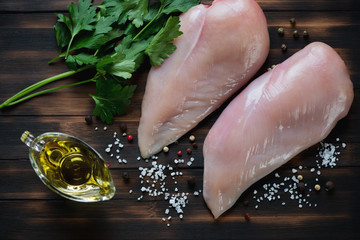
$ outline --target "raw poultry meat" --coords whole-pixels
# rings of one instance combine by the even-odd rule
[[[163,147],[168,145],[175,141],[195,126],[203,119],[222,104],[225,100],[238,90],[255,74],[265,61],[269,51],[269,38],[266,20],[262,10],[254,0],[215,0],[211,6],[199,5],[192,8],[180,17],[182,35],[173,42],[177,47],[176,51],[159,67],[152,68],[149,73],[142,105],[142,114],[140,120],[138,132],[138,142],[142,157],[146,158],[161,151]]]
[[[353,86],[344,63],[338,54],[326,44],[317,42],[309,45],[272,70],[257,78],[238,95],[226,108],[217,120],[209,132],[205,140],[203,149],[204,157],[204,173],[203,196],[215,219],[232,206],[246,189],[257,181],[285,163],[303,150],[315,144],[325,138],[335,125],[337,121],[346,116],[353,100]]]

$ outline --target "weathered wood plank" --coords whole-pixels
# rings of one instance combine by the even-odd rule
[[[155,239],[202,239],[206,236],[216,239],[222,237],[225,230],[228,234],[226,239],[238,239],[240,233],[246,239],[276,239],[280,237],[295,238],[301,235],[302,238],[331,239],[353,239],[359,220],[356,215],[360,209],[356,200],[360,197],[358,192],[354,192],[354,186],[348,182],[359,182],[360,168],[352,168],[350,169],[338,169],[338,171],[329,171],[329,176],[336,184],[335,192],[331,194],[325,191],[314,194],[308,199],[313,203],[317,203],[317,207],[307,207],[299,208],[297,201],[290,200],[289,196],[281,193],[282,201],[257,203],[252,197],[252,190],[246,192],[242,198],[222,217],[215,222],[200,196],[197,197],[190,195],[188,204],[184,210],[184,220],[179,220],[173,210],[170,211],[171,221],[162,222],[162,218],[167,216],[164,212],[168,206],[168,202],[162,200],[154,201],[150,199],[139,201],[131,197],[118,198],[102,203],[87,204],[68,201],[51,195],[49,199],[36,198],[36,201],[22,200],[11,199],[7,200],[0,200],[0,216],[2,237],[6,239],[23,239],[25,235],[32,234],[25,239],[45,236],[55,239],[60,239],[68,236],[67,233],[71,232],[70,239],[81,236],[92,237],[85,235],[90,232],[92,236],[112,237],[113,234],[120,235],[122,239],[133,239],[136,232],[141,231],[135,238],[142,239],[151,236]],[[39,186],[40,196],[48,197],[47,190]],[[251,218],[250,222],[245,222],[244,213],[249,213]],[[241,199],[250,199],[249,206],[244,206]],[[22,197],[29,197],[26,190]],[[261,180],[257,185],[267,183]],[[139,194],[139,190],[136,190],[133,195]],[[26,188],[19,188],[19,196],[22,190]],[[282,206],[281,202],[286,202],[286,206]],[[258,210],[253,207],[259,205]],[[165,226],[169,222],[171,227]],[[343,175],[347,176],[345,181]]]
[[[107,127],[106,133],[103,129],[105,125],[98,120],[91,125],[86,124],[83,116],[76,117],[70,116],[45,116],[41,117],[25,116],[14,116],[0,117],[1,123],[0,136],[9,136],[0,146],[0,159],[22,159],[27,156],[27,149],[19,140],[22,133],[26,130],[33,132],[34,136],[46,132],[57,131],[64,132],[79,137],[95,147],[102,153],[109,143],[113,143],[113,132],[115,131],[120,134],[119,123],[123,121],[127,122],[128,128],[128,133],[134,135],[134,142],[130,143],[124,138],[120,137],[121,141],[126,145],[122,151],[124,153],[124,157],[135,160],[139,155],[137,144],[137,133],[138,121],[129,119],[129,113],[122,117],[117,117],[113,125]],[[349,145],[351,154],[346,156],[346,161],[348,165],[358,165],[357,157],[358,151],[355,146],[360,142],[360,129],[358,123],[359,121],[358,114],[351,114],[348,118],[342,119],[333,130],[325,141],[336,143],[336,138],[340,138],[340,142],[348,144],[355,143],[354,148]],[[206,119],[191,131],[179,140],[177,144],[171,146],[171,155],[167,156],[172,160],[176,157],[176,153],[179,149],[185,152],[187,148],[191,146],[188,140],[188,135],[193,134],[196,136],[199,147],[193,153],[197,159],[202,159],[202,154],[201,147],[208,131],[218,116],[216,112]],[[306,156],[316,156],[316,150],[314,147]],[[94,131],[95,127],[98,127],[99,131]],[[343,152],[348,152],[345,148]]]
[[[281,0],[257,0],[260,6],[266,11],[289,11],[293,10],[302,11],[331,11],[336,10],[347,11],[360,10],[360,4],[358,1],[354,0],[341,1],[337,0],[319,0],[315,1],[311,0],[289,0],[285,1]],[[68,0],[56,0],[50,1],[32,0],[31,2],[26,0],[19,0],[15,1],[0,1],[0,12],[33,12],[66,11],[67,7],[72,1]],[[213,0],[202,0],[201,2],[205,4],[210,4]],[[95,3],[100,3],[100,0],[96,0]],[[78,2],[74,0],[73,2]]]
[[[310,202],[318,203],[323,202],[321,198],[325,196],[325,185],[326,181],[330,180],[334,182],[336,187],[336,196],[333,197],[340,200],[342,196],[346,196],[354,191],[357,188],[349,182],[356,183],[359,178],[360,165],[347,167],[343,167],[343,155],[339,163],[335,168],[325,167],[320,169],[320,175],[309,170],[314,167],[317,171],[314,160],[311,166],[307,166],[305,161],[294,164],[287,164],[260,180],[248,189],[243,195],[240,201],[247,199],[252,207],[259,205],[265,211],[271,211],[266,207],[270,204],[275,204],[276,208],[281,206],[282,201],[288,202],[292,207],[299,203],[290,203],[290,193],[282,191],[290,185],[294,185],[294,181],[290,179],[300,173],[303,177],[303,182],[307,184],[305,194],[310,194],[308,198]],[[47,188],[40,180],[32,168],[29,160],[0,160],[0,177],[7,180],[11,184],[3,185],[0,189],[0,200],[18,199],[29,200],[43,199],[58,200],[62,198]],[[151,162],[147,163],[142,161],[135,164],[128,164],[135,168],[130,169],[128,165],[121,165],[114,163],[110,165],[110,171],[113,177],[117,192],[113,199],[117,200],[122,199],[136,202],[139,196],[144,195],[143,201],[151,201],[153,200],[164,201],[164,196],[152,197],[141,191],[141,187],[147,185],[140,182],[139,176],[141,172],[137,167],[151,167]],[[188,193],[195,199],[194,192],[202,189],[202,180],[203,172],[202,168],[189,168],[181,164],[176,166],[173,162],[160,159],[156,161],[160,164],[172,166],[175,170],[182,172],[182,176],[176,176],[174,181],[170,175],[171,171],[163,171],[167,176],[165,183],[170,193],[175,193],[175,188],[178,188],[178,192],[183,192]],[[263,201],[259,203],[253,197],[254,190],[257,190],[256,198],[263,196],[266,191],[261,187],[265,184],[272,183],[280,184],[278,183],[283,182],[287,185],[280,189],[279,193],[281,197],[274,202]],[[314,191],[313,186],[318,183],[322,186],[322,195]],[[195,187],[190,187],[187,181],[191,175],[194,179],[195,183]],[[128,173],[129,180],[124,182],[123,175],[124,171]],[[284,181],[284,177],[289,177],[290,181]],[[292,173],[293,169],[297,169],[297,173]],[[302,170],[297,167],[302,165]],[[280,175],[277,178],[275,172]],[[130,195],[129,190],[133,191]],[[335,190],[332,194],[335,195]]]

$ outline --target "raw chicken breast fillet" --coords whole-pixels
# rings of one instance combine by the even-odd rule
[[[326,137],[335,125],[337,121],[346,116],[353,100],[353,86],[344,63],[337,53],[326,44],[317,42],[309,45],[272,70],[256,79],[229,104],[214,124],[205,140],[203,149],[204,159],[204,173],[203,196],[214,217],[218,217],[233,205],[244,191],[251,185],[277,168],[305,149],[317,143]]]
[[[152,68],[149,73],[142,105],[142,112],[138,132],[138,142],[142,157],[146,158],[161,151],[163,147],[175,141],[195,126],[203,119],[222,104],[225,100],[238,90],[254,75],[264,62],[269,52],[269,38],[266,20],[262,10],[254,0],[215,0],[211,6],[199,5],[192,8],[180,17],[182,35],[173,41],[177,47],[176,51],[159,67]]]

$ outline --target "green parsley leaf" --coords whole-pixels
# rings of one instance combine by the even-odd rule
[[[59,53],[61,53],[65,47],[69,44],[70,40],[70,34],[69,30],[66,25],[60,22],[58,22],[54,27],[55,38],[56,38]]]
[[[73,28],[72,23],[70,18],[62,14],[56,14],[58,18],[58,22],[60,23],[64,23],[67,27],[70,32],[70,36]]]
[[[73,2],[71,3],[70,4],[68,9],[71,16],[72,22],[74,27],[70,29],[72,36],[77,35],[80,31],[84,30],[89,31],[93,30],[94,26],[91,25],[91,23],[95,22],[96,11],[96,7],[92,6],[91,7],[92,1],[90,0],[79,0],[78,2],[78,6],[76,6]]]
[[[138,28],[143,25],[144,21],[143,20],[144,16],[146,16],[148,12],[148,0],[127,0],[123,2],[126,9],[129,9],[127,15],[128,15],[128,19]]]
[[[170,42],[174,40],[174,39],[183,33],[179,30],[180,26],[180,22],[179,17],[170,17],[167,21],[165,26],[155,35],[150,44],[146,49],[145,53],[149,56],[151,65],[156,66],[160,65],[164,60],[164,58],[170,57],[168,56],[176,50],[176,46]]]
[[[128,79],[132,77],[132,74],[135,70],[135,63],[133,60],[129,60],[123,59],[111,65],[107,70],[108,73],[116,76],[121,77],[125,79]]]
[[[126,36],[128,37],[123,38],[122,43],[118,45],[115,49],[116,52],[120,53],[125,54],[125,59],[134,61],[135,63],[135,70],[139,67],[142,62],[144,54],[144,50],[147,48],[150,43],[148,40],[140,40],[133,42],[131,36]]]
[[[116,20],[112,17],[100,17],[97,21],[97,22],[95,26],[95,30],[94,34],[96,35],[98,34],[102,34],[110,32],[113,28],[111,26]]]
[[[133,95],[137,85],[127,85],[123,87],[115,81],[110,79],[98,79],[96,82],[96,95],[89,94],[94,100],[96,104],[93,114],[100,117],[102,121],[108,124],[111,124],[114,115],[120,115],[124,114],[126,110],[125,107],[131,103],[130,99]]]
[[[73,55],[69,55],[67,59],[66,58],[66,63],[69,68],[73,70],[75,70],[79,67],[77,66],[90,65],[94,65],[98,62],[98,58],[96,56],[84,53],[79,53],[81,54]]]
[[[71,48],[72,43],[75,37],[79,33],[84,30],[86,31],[90,31],[94,29],[94,26],[90,24],[96,21],[96,7],[91,6],[92,2],[91,0],[79,0],[77,7],[73,2],[69,4],[68,10],[72,19],[62,14],[58,14],[59,22],[64,22],[70,31],[71,36],[65,56],[66,59],[68,55]]]
[[[99,48],[105,44],[110,40],[109,37],[103,34],[97,34],[99,35],[91,34],[89,35],[87,34],[80,37],[74,42],[74,43],[71,49],[71,51],[77,50],[82,48],[93,49],[95,49],[94,50]]]
[[[168,14],[176,12],[185,12],[192,7],[199,4],[201,2],[198,0],[175,0],[171,1],[167,0],[169,1],[165,1],[165,5],[163,11],[166,14]]]

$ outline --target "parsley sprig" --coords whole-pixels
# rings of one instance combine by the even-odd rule
[[[58,21],[54,27],[54,31],[59,53],[49,64],[63,58],[69,71],[40,81],[22,90],[2,103],[0,108],[9,107],[39,95],[68,87],[96,81],[96,94],[90,94],[95,103],[94,115],[99,116],[104,123],[112,123],[114,115],[120,115],[125,113],[125,107],[130,104],[130,100],[137,86],[131,83],[132,74],[140,67],[147,57],[152,66],[159,66],[176,48],[171,42],[181,34],[178,14],[186,11],[193,6],[198,4],[200,0],[161,0],[151,4],[146,0],[103,0],[101,4],[94,5],[91,0],[78,0],[78,4],[70,3],[67,15],[57,13]],[[57,87],[34,92],[36,90],[48,84],[90,69],[96,69],[92,78]]]

